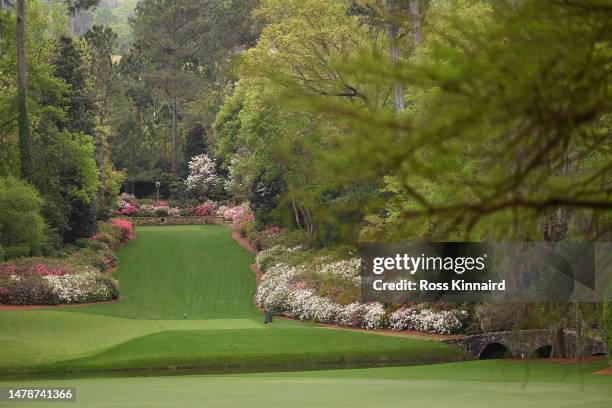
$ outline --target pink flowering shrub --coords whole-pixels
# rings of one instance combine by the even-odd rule
[[[198,216],[209,216],[214,215],[216,210],[216,206],[214,202],[210,200],[209,200],[204,203],[192,209],[193,213],[194,214]]]
[[[51,268],[46,265],[41,263],[37,263],[30,267],[30,271],[35,274],[41,276],[62,276],[66,274],[66,272],[59,268]]]
[[[90,266],[75,264],[71,258],[52,258],[34,257],[32,258],[21,258],[9,263],[0,263],[0,303],[12,305],[51,305],[61,303],[80,303],[89,301],[110,300],[114,296],[118,296],[118,287],[115,280],[106,275],[102,274]],[[76,282],[80,298],[66,299],[62,297],[65,282],[71,283]],[[61,283],[61,285],[54,285],[54,283]],[[83,279],[87,275],[87,279]]]
[[[117,210],[114,212],[117,214],[129,216],[131,216],[137,213],[138,211],[138,206],[132,203],[126,203],[126,204],[122,206]]]
[[[122,193],[119,197],[117,204],[118,209],[114,211],[117,214],[131,216],[137,213],[139,209],[135,196],[131,194],[126,193]]]
[[[272,226],[268,228],[264,231],[264,232],[269,235],[274,236],[279,236],[281,232],[281,228],[277,226]]]
[[[234,222],[244,214],[250,214],[251,212],[249,203],[245,202],[237,206],[230,206],[226,207],[223,213],[223,216],[226,221]]]
[[[125,219],[118,218],[114,218],[111,222],[113,226],[114,226],[120,230],[122,234],[122,241],[125,242],[130,240],[135,237],[132,224],[129,220]]]
[[[160,200],[153,204],[154,207],[168,207],[168,202],[164,200]]]
[[[248,236],[249,231],[253,231],[255,227],[254,222],[255,219],[253,214],[249,212],[242,212],[239,216],[235,218],[232,224],[233,229],[239,232],[241,236]]]

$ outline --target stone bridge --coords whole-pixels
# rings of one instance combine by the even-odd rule
[[[550,356],[553,342],[551,330],[522,330],[520,331],[511,331],[487,333],[458,338],[443,340],[447,343],[458,346],[468,351],[471,356],[478,359],[503,358],[546,358]],[[582,342],[582,356],[587,357],[598,355],[607,355],[606,343],[600,340],[585,337]],[[563,356],[569,358],[576,358],[578,346],[576,339],[576,334],[570,331],[564,331],[562,342],[563,346]]]

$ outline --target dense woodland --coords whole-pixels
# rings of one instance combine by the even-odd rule
[[[604,0],[226,0],[17,0],[0,2],[0,194],[0,217],[16,220],[0,231],[3,257],[56,253],[65,244],[96,233],[97,221],[109,218],[120,191],[151,198],[160,182],[162,197],[182,203],[192,202],[248,203],[256,218],[251,228],[258,231],[277,226],[315,247],[354,247],[358,242],[423,240],[518,241],[610,241],[612,237],[612,3]],[[198,157],[199,169],[211,178],[197,189],[189,184]]]

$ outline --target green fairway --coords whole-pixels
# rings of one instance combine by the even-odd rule
[[[77,402],[52,404],[58,408],[98,407],[102,408],[129,407],[263,407],[393,407],[408,406],[438,408],[459,407],[471,408],[510,407],[566,408],[573,407],[606,408],[612,406],[612,377],[590,375],[591,371],[601,367],[601,363],[578,366],[549,363],[525,363],[494,361],[490,360],[425,366],[377,368],[371,369],[316,371],[281,373],[205,376],[157,377],[71,380],[18,383],[0,383],[0,388],[15,384],[21,387],[38,385],[62,387],[76,387]],[[18,403],[20,407],[37,408],[40,404]]]
[[[140,319],[185,319],[255,318],[260,315],[251,302],[255,292],[255,276],[247,266],[254,262],[254,257],[240,247],[232,238],[227,227],[212,225],[208,226],[167,226],[137,228],[137,239],[118,251],[118,256],[120,267],[115,276],[120,281],[122,297],[120,303],[69,309],[74,311]]]
[[[289,328],[291,329],[243,330],[210,330],[166,331],[142,337],[126,342],[95,355],[76,360],[57,363],[39,369],[54,372],[68,372],[72,370],[81,372],[98,371],[149,369],[161,370],[168,367],[197,369],[201,371],[262,371],[281,368],[299,369],[387,364],[413,364],[452,360],[456,354],[451,348],[439,342],[373,335],[361,332],[348,332],[324,328]]]
[[[166,226],[137,228],[137,239],[118,251],[120,266],[115,275],[121,284],[121,299],[118,303],[66,308],[52,308],[23,311],[0,311],[0,376],[29,375],[77,375],[81,373],[127,371],[162,371],[181,369],[191,372],[255,371],[425,363],[456,360],[462,354],[440,342],[317,327],[311,324],[277,319],[272,325],[263,325],[261,313],[253,306],[252,300],[255,290],[254,273],[248,268],[254,257],[232,240],[230,228],[221,226]]]

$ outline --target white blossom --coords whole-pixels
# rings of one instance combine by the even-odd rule
[[[189,174],[185,182],[187,189],[194,192],[202,194],[206,194],[213,188],[220,183],[220,179],[216,173],[214,161],[206,154],[202,154],[192,157],[188,165],[189,169]]]

